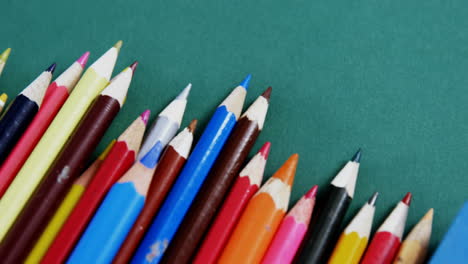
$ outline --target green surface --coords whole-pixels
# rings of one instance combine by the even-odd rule
[[[270,84],[274,89],[267,121],[255,149],[267,140],[272,141],[272,151],[266,174],[270,176],[291,153],[299,152],[300,160],[291,201],[296,201],[312,184],[319,184],[322,191],[337,171],[359,146],[363,148],[363,158],[356,193],[348,219],[376,189],[380,193],[375,224],[376,228],[398,200],[409,190],[414,194],[407,230],[431,207],[436,208],[432,247],[440,240],[459,207],[468,197],[468,112],[466,108],[468,100],[468,6],[465,1],[370,1],[254,1],[204,1],[196,3],[192,1],[4,1],[0,18],[0,50],[11,47],[12,53],[0,81],[0,88],[12,97],[54,60],[58,62],[58,74],[84,51],[90,50],[92,62],[119,39],[125,40],[115,73],[137,58],[140,63],[125,106],[99,146],[100,151],[148,106],[156,114],[189,82],[194,83],[183,125],[193,118],[200,118],[202,128],[217,105],[247,73],[252,73],[253,77],[247,100],[249,104]]]

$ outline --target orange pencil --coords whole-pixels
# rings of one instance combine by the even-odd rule
[[[298,161],[298,154],[293,154],[282,166],[259,190],[248,204],[240,219],[221,256],[218,263],[223,264],[230,263],[234,264],[243,263],[259,263],[266,251],[279,225],[287,210],[293,181]]]

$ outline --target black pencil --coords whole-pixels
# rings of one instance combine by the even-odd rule
[[[333,180],[328,189],[328,193],[324,203],[322,204],[320,212],[317,216],[317,220],[313,226],[309,226],[310,233],[306,239],[302,249],[298,256],[298,263],[326,263],[337,241],[340,234],[340,226],[344,216],[354,195],[354,191],[359,169],[361,154],[360,149],[347,164],[342,169]]]

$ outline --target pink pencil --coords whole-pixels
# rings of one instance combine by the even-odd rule
[[[301,198],[285,217],[282,221],[280,226],[275,235],[262,261],[263,264],[282,264],[291,263],[306,233],[315,203],[315,197],[319,186],[315,185]]]
[[[0,199],[8,187],[27,159],[57,113],[68,97],[71,91],[79,79],[89,57],[89,52],[86,52],[54,81],[49,86],[46,91],[42,104],[37,114],[11,152],[0,168]]]

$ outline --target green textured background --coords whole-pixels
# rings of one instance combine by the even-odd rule
[[[193,118],[200,118],[202,128],[217,105],[248,72],[253,76],[247,100],[249,104],[270,84],[274,89],[266,125],[254,149],[269,139],[273,144],[266,175],[270,176],[292,152],[299,152],[300,160],[291,201],[296,201],[312,184],[319,184],[322,191],[337,171],[359,146],[363,148],[363,157],[355,197],[347,216],[348,220],[375,190],[380,192],[374,229],[379,225],[397,201],[408,191],[413,191],[414,198],[408,221],[407,230],[431,207],[436,208],[432,247],[441,239],[460,206],[468,197],[468,110],[468,6],[465,1],[403,1],[399,0],[327,1],[207,1],[148,1],[25,1],[3,1],[0,19],[0,50],[10,47],[14,50],[0,80],[0,88],[12,97],[52,62],[58,62],[58,74],[84,51],[91,50],[91,63],[119,39],[125,40],[115,73],[137,59],[140,63],[125,106],[99,146],[100,151],[111,138],[116,137],[146,107],[157,113],[189,82],[194,83],[183,125]]]

